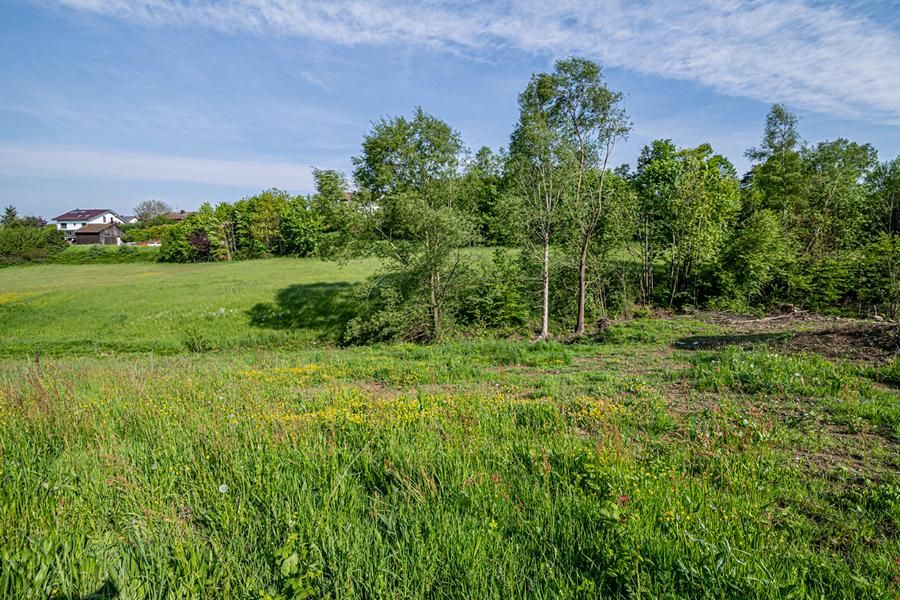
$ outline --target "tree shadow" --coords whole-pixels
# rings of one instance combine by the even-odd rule
[[[348,321],[358,314],[359,301],[356,292],[358,285],[345,282],[330,283],[298,284],[292,285],[277,292],[274,303],[257,303],[248,312],[250,324],[256,327],[280,330],[295,330],[306,329],[318,332],[319,337],[336,339],[340,337]]]
[[[119,597],[120,593],[118,588],[114,582],[110,579],[106,579],[102,586],[92,593],[85,596],[68,596],[64,597],[64,600],[111,600]]]
[[[761,344],[770,344],[784,341],[790,338],[793,334],[789,332],[776,332],[778,333],[745,334],[710,336],[693,336],[681,338],[672,343],[675,348],[690,350],[710,350],[733,346],[740,347],[746,349]]]

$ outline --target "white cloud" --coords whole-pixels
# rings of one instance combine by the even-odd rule
[[[223,160],[141,153],[129,153],[10,144],[0,144],[0,175],[19,177],[80,177],[140,181],[196,183],[238,187],[256,190],[274,187],[296,191],[312,191],[313,182],[310,168],[293,163],[250,160]]]
[[[900,119],[900,34],[894,29],[848,12],[838,4],[827,6],[802,0],[609,0],[592,2],[585,0],[506,0],[493,3],[390,0],[37,0],[43,3],[120,18],[148,25],[200,26],[225,31],[246,31],[310,37],[346,45],[404,43],[447,49],[478,56],[500,47],[559,56],[572,53],[588,55],[604,63],[644,73],[698,82],[726,94],[772,102],[782,101],[804,108],[843,116],[863,117],[874,122],[895,123]]]

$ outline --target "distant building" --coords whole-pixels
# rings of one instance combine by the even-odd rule
[[[85,225],[74,232],[74,243],[78,245],[91,244],[116,245],[121,245],[123,232],[116,223],[101,223]]]
[[[139,222],[139,220],[137,216],[131,215],[122,215],[122,217],[123,221],[127,224],[134,224]]]
[[[182,221],[193,214],[195,213],[191,211],[179,210],[181,211],[175,211],[164,214],[163,218],[174,223],[178,223]]]
[[[121,224],[126,221],[114,211],[107,209],[75,209],[54,218],[53,220],[58,230],[62,230],[67,240],[71,242],[75,242],[75,232],[84,227],[89,225],[106,224]]]

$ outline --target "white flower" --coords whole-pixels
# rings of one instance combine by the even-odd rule
[[[219,486],[218,491],[223,494],[227,493],[229,489],[229,487],[225,484],[223,484]]]

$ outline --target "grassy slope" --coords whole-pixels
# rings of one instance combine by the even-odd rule
[[[302,592],[345,597],[598,597],[895,598],[900,520],[900,403],[895,390],[875,384],[854,367],[811,356],[789,356],[762,349],[692,353],[672,346],[681,337],[722,333],[722,328],[690,319],[635,321],[618,326],[600,343],[571,346],[479,340],[433,347],[395,346],[343,350],[248,348],[202,353],[180,352],[179,320],[210,321],[208,335],[248,345],[252,336],[245,311],[294,283],[328,283],[365,275],[367,264],[338,273],[331,264],[286,260],[198,266],[124,265],[14,269],[0,274],[0,302],[27,310],[0,312],[15,336],[58,351],[57,357],[0,359],[0,597],[81,597],[98,590],[118,590],[123,598],[301,596]],[[135,338],[173,353],[77,356],[68,351],[58,306],[88,316],[111,308],[123,315]],[[108,293],[91,299],[62,291],[85,276],[102,276]],[[274,332],[298,342],[311,333]],[[227,317],[203,317],[222,306]]]
[[[361,282],[375,267],[374,261],[354,261],[343,267],[315,259],[272,259],[263,261],[190,265],[162,264],[45,265],[9,268],[0,273],[0,354],[61,353],[91,354],[99,351],[148,350],[167,353],[183,351],[186,342],[198,337],[219,348],[281,344],[310,339],[322,331],[287,331],[251,326],[246,312],[261,303],[272,303],[281,289],[295,289],[300,296],[307,285],[314,293],[331,294],[329,287]]]

